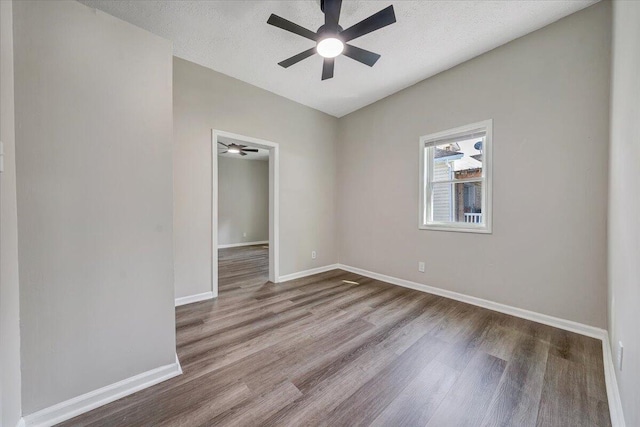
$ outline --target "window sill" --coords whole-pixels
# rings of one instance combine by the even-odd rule
[[[458,226],[446,224],[420,224],[418,228],[421,230],[437,231],[456,232],[470,233],[483,234],[492,234],[492,229],[488,226],[471,227],[467,226]]]

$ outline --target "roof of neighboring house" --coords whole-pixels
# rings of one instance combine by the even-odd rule
[[[435,159],[448,157],[455,156],[460,156],[464,154],[461,152],[446,150],[435,148],[434,157]]]
[[[482,162],[482,154],[475,154],[477,155],[473,155],[469,156],[476,160]]]

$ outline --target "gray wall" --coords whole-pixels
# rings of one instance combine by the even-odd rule
[[[610,3],[602,2],[588,8],[342,118],[339,123],[340,154],[338,164],[339,199],[338,204],[340,263],[599,327],[606,327],[606,226],[610,52]],[[418,230],[418,137],[486,119],[494,119],[493,158],[493,235]],[[417,272],[418,261],[426,261],[426,273]]]
[[[14,3],[15,91],[22,348],[23,412],[27,414],[59,402],[175,361],[172,235],[172,51],[170,43],[125,22],[72,1],[20,2]]]
[[[182,297],[211,291],[212,244],[211,239],[212,213],[212,189],[211,128],[280,143],[280,274],[284,275],[337,262],[335,216],[336,167],[335,146],[338,119],[240,81],[181,59],[174,58],[174,212],[176,297]],[[317,250],[317,260],[311,259],[311,250]]]
[[[638,78],[640,67],[640,2],[624,1],[614,1],[613,6],[613,54],[611,108],[611,140],[609,200],[609,331],[615,361],[618,341],[622,341],[624,345],[623,371],[615,369],[627,426],[640,426],[640,335],[638,315],[638,306],[640,298],[640,222],[638,214],[640,210],[640,82]]]
[[[14,112],[13,44],[12,25],[12,1],[0,1],[0,139],[4,144],[4,171],[0,176],[0,328],[0,425],[12,427],[16,425],[21,415],[20,339],[19,318],[19,292],[17,224],[15,151]]]
[[[248,242],[269,241],[269,161],[237,159],[222,156],[218,156],[218,163],[218,244],[222,245]]]

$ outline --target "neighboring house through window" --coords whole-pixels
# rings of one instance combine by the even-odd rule
[[[492,120],[481,122],[426,136],[420,137],[420,199],[419,228],[423,229],[491,233],[491,156]]]

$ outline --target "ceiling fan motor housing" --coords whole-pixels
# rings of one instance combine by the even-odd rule
[[[332,27],[325,25],[327,24],[324,24],[318,28],[317,32],[316,32],[318,36],[318,40],[320,40],[328,36],[334,37],[338,37],[339,39],[339,33],[343,32],[343,28],[339,25],[337,26],[337,30],[335,27],[331,28]]]

